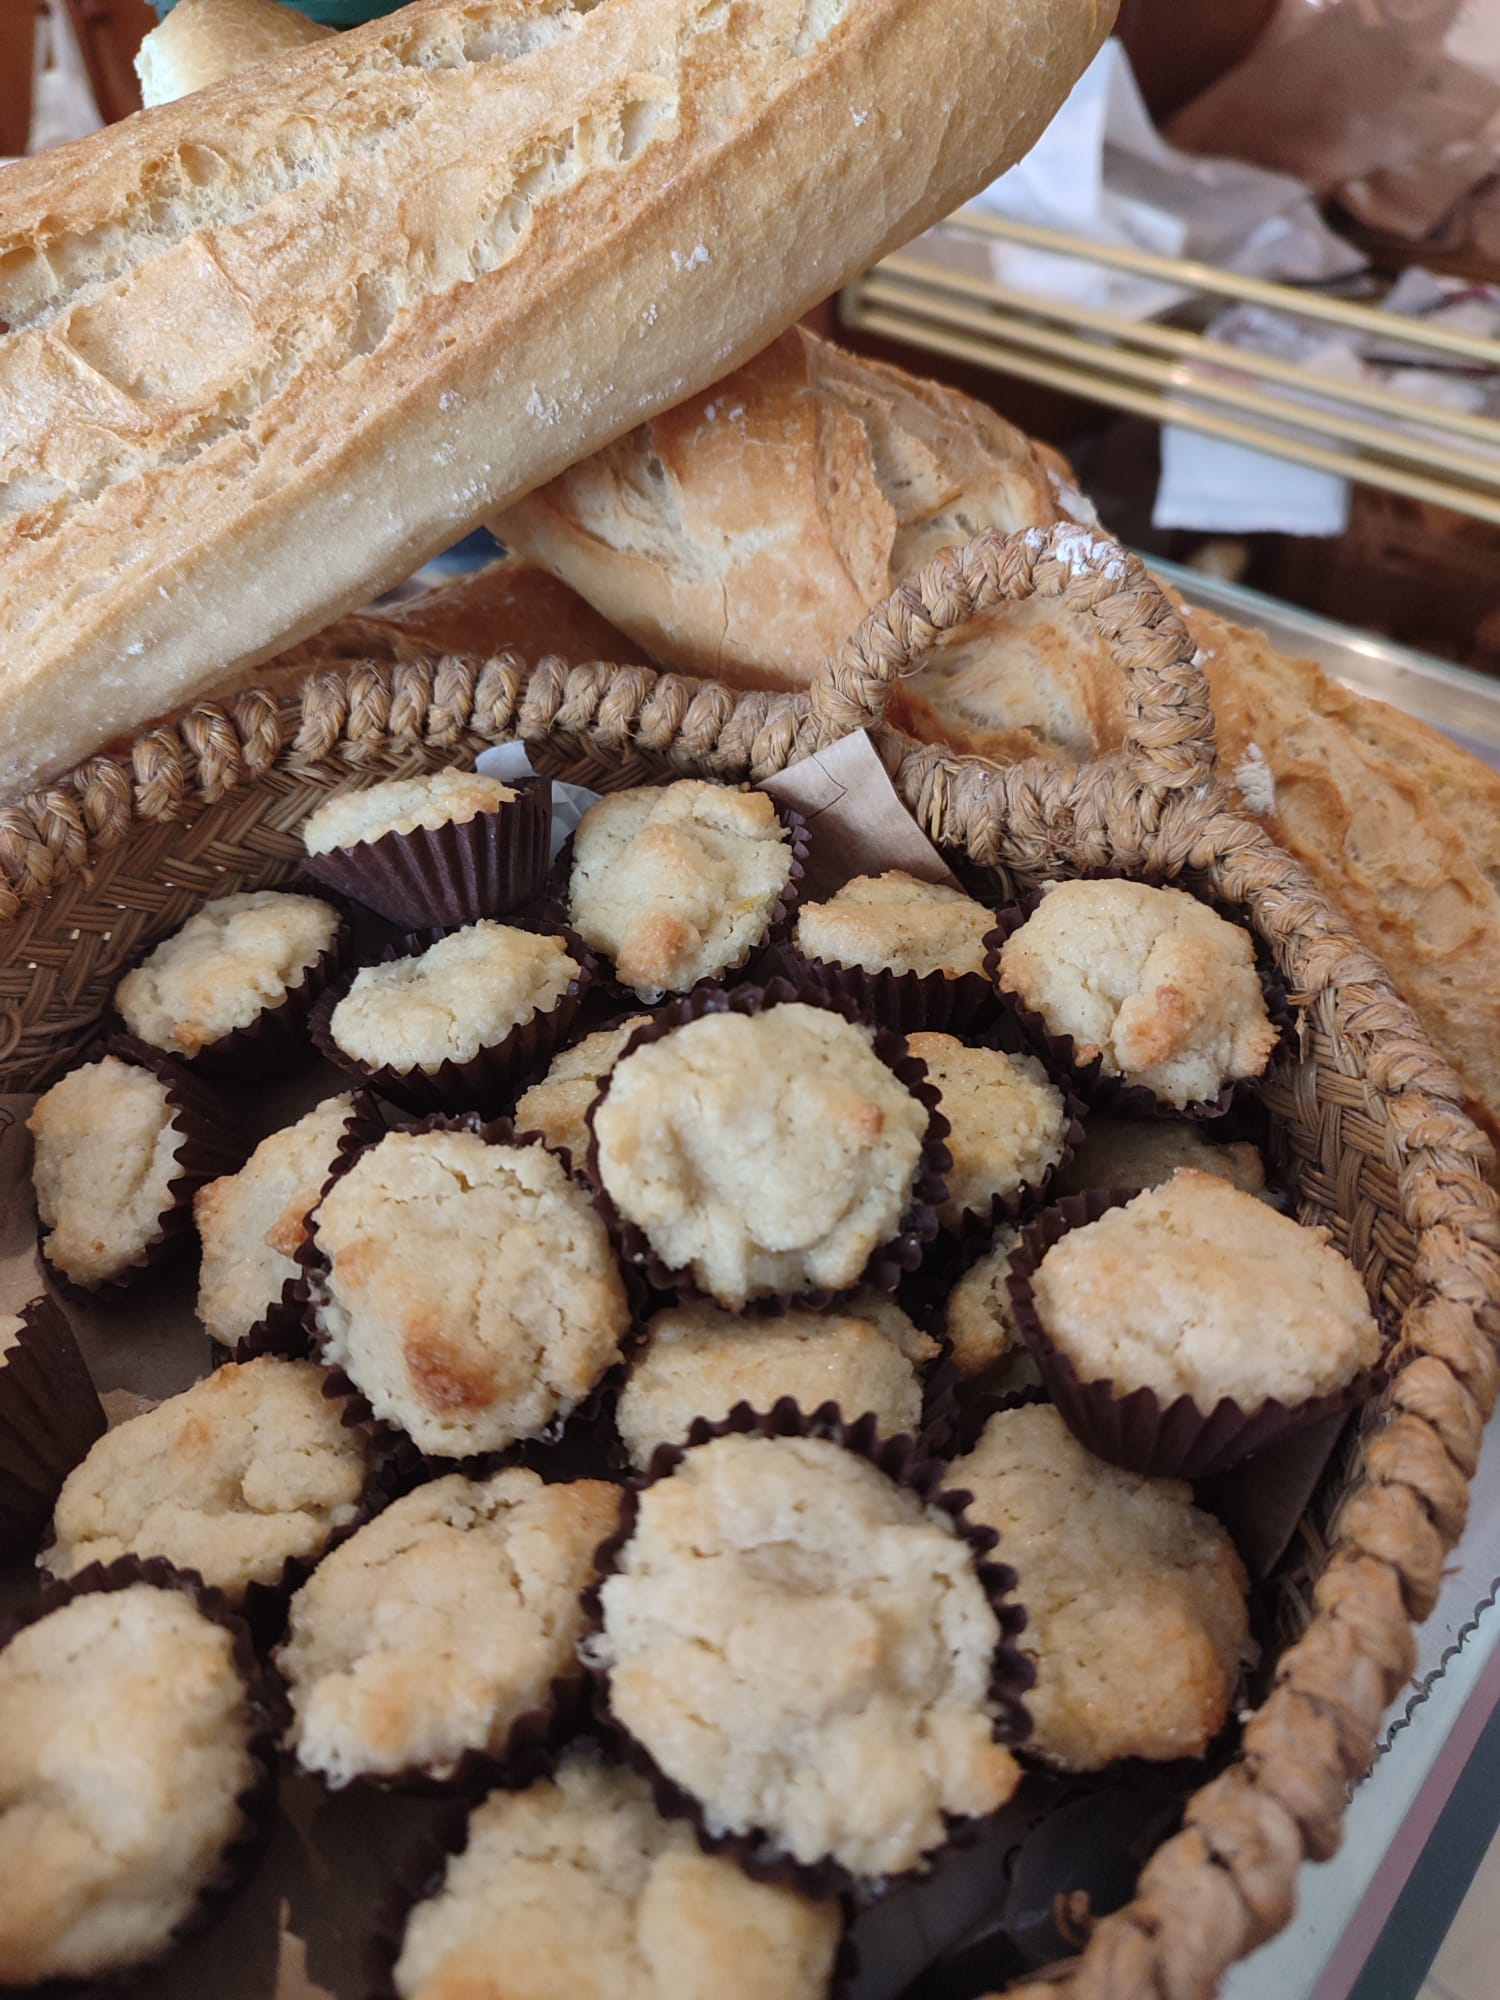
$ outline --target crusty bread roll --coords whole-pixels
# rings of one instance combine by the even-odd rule
[[[532,661],[552,653],[571,663],[599,660],[625,664],[645,659],[642,649],[547,570],[521,557],[505,557],[385,607],[346,615],[266,663],[246,670],[230,687],[298,676],[315,666],[361,659],[384,661],[430,659],[449,653],[486,657],[509,649]],[[227,689],[215,687],[216,698]]]
[[[990,410],[957,392],[835,350],[799,332],[670,415],[650,422],[505,512],[497,531],[547,564],[665,665],[724,674],[749,686],[803,683],[870,605],[937,550],[992,525],[1007,530],[1093,514],[1060,467]],[[1312,662],[1280,655],[1260,634],[1238,630],[1191,610],[1214,699],[1224,782],[1346,910],[1461,1073],[1493,1133],[1500,1110],[1500,1055],[1491,996],[1500,985],[1500,776],[1422,723],[1338,686]],[[1002,761],[1030,755],[1075,759],[1117,745],[1124,729],[1123,685],[1092,622],[1035,599],[974,626],[892,693],[890,719],[917,737]]]
[[[252,65],[327,38],[335,31],[293,8],[276,4],[276,0],[178,0],[178,4],[143,40],[133,62],[147,108],[169,103]]]
[[[659,659],[742,685],[802,686],[831,633],[843,637],[898,578],[974,531],[976,495],[986,520],[1011,528],[1060,518],[1047,465],[1033,444],[993,412],[967,402],[957,420],[947,390],[845,352],[795,327],[725,381],[657,416],[564,473],[491,522],[499,539],[548,565]]]
[[[91,752],[100,741],[363,603],[493,510],[742,361],[855,271],[961,202],[1031,143],[1110,26],[1115,0],[419,0],[414,6],[7,169],[0,183],[0,713],[0,798]]]

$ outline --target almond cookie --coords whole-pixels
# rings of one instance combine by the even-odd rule
[[[1269,1018],[1249,933],[1183,891],[1116,879],[1067,881],[1048,885],[1035,912],[1006,939],[999,953],[998,984],[1041,1018],[1050,1033],[1069,1037],[1081,1066],[1099,1060],[1102,1075],[1142,1086],[1174,1108],[1212,1101],[1227,1084],[1263,1073],[1279,1035]]]
[[[619,982],[650,1002],[741,966],[764,937],[793,878],[791,837],[767,794],[687,778],[664,787],[639,787],[610,794],[589,809],[575,832],[569,895],[571,925],[586,942],[612,959]]]
[[[1068,1771],[1094,1771],[1127,1756],[1163,1761],[1202,1755],[1223,1726],[1249,1649],[1245,1570],[1224,1528],[1194,1505],[1186,1482],[1143,1477],[1100,1461],[1075,1440],[1054,1408],[1030,1405],[991,1416],[975,1448],[952,1465],[953,1484],[972,1493],[972,1516],[996,1529],[1024,1584],[1027,1624],[1018,1644],[1036,1666],[1036,1682],[1027,1699],[1034,1726],[1028,1747],[1050,1763]]]

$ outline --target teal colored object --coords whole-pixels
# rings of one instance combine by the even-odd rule
[[[406,0],[279,0],[279,4],[287,5],[320,23],[338,29],[354,27],[399,10]],[[170,12],[176,0],[152,0],[159,18]]]

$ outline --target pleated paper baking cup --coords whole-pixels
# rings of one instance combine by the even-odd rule
[[[464,1061],[444,1060],[434,1067],[372,1066],[345,1052],[332,1037],[332,1014],[353,983],[353,972],[325,993],[310,1017],[310,1034],[318,1052],[361,1085],[413,1114],[476,1111],[490,1117],[511,1104],[521,1088],[541,1074],[571,1032],[596,975],[597,959],[582,941],[569,931],[547,930],[540,933],[562,938],[578,970],[554,1005],[544,1012],[535,1011],[500,1039]],[[419,956],[444,934],[411,935],[384,951],[381,964]]]
[[[821,1439],[861,1457],[895,1483],[917,1494],[926,1509],[946,1515],[954,1532],[971,1550],[976,1574],[997,1621],[999,1636],[992,1663],[989,1692],[994,1742],[1010,1746],[1022,1744],[1032,1728],[1024,1697],[1035,1681],[1034,1667],[1015,1642],[1026,1625],[1026,1612],[1012,1596],[1017,1581],[1014,1569],[992,1557],[1000,1536],[968,1514],[969,1493],[946,1486],[950,1468],[928,1455],[911,1436],[882,1439],[871,1416],[846,1425],[834,1407],[807,1416],[788,1398],[764,1414],[741,1407],[717,1423],[695,1422],[686,1446],[658,1446],[646,1475],[628,1482],[619,1529],[599,1547],[597,1580],[583,1596],[592,1635],[605,1630],[604,1591],[636,1532],[642,1495],[675,1473],[693,1449],[725,1435]],[[737,1832],[711,1830],[704,1802],[667,1774],[647,1747],[621,1723],[610,1702],[610,1670],[594,1666],[598,1720],[625,1758],[649,1780],[663,1816],[690,1819],[704,1852],[732,1855],[755,1880],[784,1883],[820,1900],[849,1895],[865,1902],[926,1871],[947,1848],[980,1839],[996,1817],[946,1817],[944,1847],[926,1853],[911,1870],[875,1881],[857,1876],[830,1855],[810,1864],[793,1858],[769,1828]]]
[[[997,913],[995,929],[985,938],[985,970],[1002,1006],[1010,1012],[1027,1044],[1055,1076],[1067,1078],[1076,1093],[1090,1109],[1115,1115],[1151,1119],[1189,1119],[1207,1121],[1221,1118],[1244,1096],[1255,1092],[1279,1053],[1296,1049],[1296,1020],[1268,947],[1251,925],[1243,908],[1229,903],[1192,876],[1171,879],[1153,878],[1116,869],[1088,870],[1080,879],[1126,881],[1182,890],[1249,935],[1268,1016],[1278,1033],[1277,1043],[1260,1074],[1229,1082],[1211,1099],[1178,1107],[1157,1096],[1153,1089],[1104,1072],[1102,1054],[1082,1062],[1071,1036],[1053,1031],[1044,1018],[999,982],[1000,956],[1007,941],[1039,908],[1045,892],[1036,889]]]
[[[19,1329],[11,1345],[0,1353],[0,1555],[10,1555],[31,1545],[45,1526],[64,1481],[108,1425],[91,1377],[66,1319],[54,1301],[40,1296],[21,1308]]]
[[[733,962],[695,982],[692,992],[763,982],[775,975],[800,899],[812,839],[804,817],[792,809],[776,804],[777,816],[788,832],[791,857],[788,879],[779,895],[759,936],[748,942]],[[644,994],[619,980],[613,961],[601,947],[594,946],[600,960],[599,990],[617,1004],[617,1012],[632,1012],[688,995],[653,991]],[[560,852],[549,879],[544,912],[567,926],[572,924],[570,888],[574,842],[571,837]]]
[[[120,1592],[141,1583],[187,1597],[203,1616],[229,1633],[233,1643],[233,1664],[244,1689],[246,1746],[255,1774],[235,1800],[243,1824],[199,1890],[192,1911],[149,1958],[111,1972],[50,1981],[30,1990],[54,2000],[90,2000],[91,1995],[132,1981],[142,1969],[166,1956],[176,1944],[212,1925],[255,1868],[268,1838],[275,1810],[278,1770],[276,1746],[284,1718],[278,1688],[257,1661],[245,1622],[233,1613],[220,1593],[211,1589],[192,1571],[178,1569],[163,1560],[123,1557],[107,1565],[94,1564],[69,1580],[50,1583],[31,1606],[0,1624],[0,1652],[22,1631],[82,1596]],[[170,1701],[170,1689],[161,1690],[163,1700]]]
[[[1292,1405],[1271,1397],[1249,1412],[1228,1397],[1206,1410],[1189,1394],[1164,1399],[1148,1386],[1125,1389],[1110,1378],[1085,1379],[1048,1332],[1036,1306],[1031,1279],[1047,1253],[1065,1234],[1136,1198],[1136,1190],[1095,1190],[1062,1200],[1025,1228],[1010,1261],[1008,1288],[1016,1321],[1043,1377],[1046,1390],[1073,1434],[1099,1457],[1138,1474],[1194,1480],[1224,1472],[1276,1440],[1359,1406],[1379,1388],[1387,1374],[1383,1362],[1361,1371],[1345,1386]]]
[[[995,989],[988,974],[976,971],[951,976],[940,970],[925,974],[842,964],[806,955],[790,941],[773,948],[773,972],[799,986],[816,985],[850,999],[863,1017],[904,1035],[920,1032],[943,1032],[962,1037],[986,1024],[997,1008]]]
[[[39,1253],[51,1288],[70,1302],[91,1307],[119,1304],[144,1277],[196,1239],[193,1223],[193,1197],[205,1183],[237,1171],[249,1150],[236,1114],[214,1089],[174,1060],[131,1036],[113,1035],[96,1051],[149,1071],[164,1084],[179,1139],[174,1155],[177,1172],[168,1189],[169,1205],[159,1215],[156,1233],[132,1265],[92,1286],[72,1279],[52,1262],[45,1251],[46,1227],[39,1230]]]
[[[485,918],[504,918],[541,895],[548,873],[552,816],[551,778],[534,777],[507,781],[517,796],[469,819],[402,832],[304,857],[305,872],[404,929],[451,928]]]
[[[657,1291],[683,1297],[712,1297],[697,1284],[689,1270],[668,1266],[655,1250],[647,1233],[621,1212],[600,1175],[596,1119],[622,1064],[638,1049],[699,1018],[730,1012],[754,1016],[782,1004],[797,1003],[822,1009],[854,1024],[866,1026],[851,1000],[815,986],[800,988],[779,977],[764,987],[745,985],[730,989],[706,985],[662,1008],[632,1036],[588,1109],[587,1121],[590,1137],[587,1172],[601,1211],[617,1236],[625,1262],[639,1268]],[[946,1196],[948,1122],[937,1109],[937,1092],[926,1079],[926,1065],[908,1052],[904,1039],[876,1025],[873,1046],[875,1055],[928,1111],[927,1131],[905,1210],[892,1237],[875,1248],[864,1268],[848,1287],[773,1294],[747,1302],[746,1315],[781,1312],[795,1306],[821,1308],[867,1287],[893,1292],[906,1274],[917,1270],[938,1235],[938,1209]]]
[[[510,1118],[487,1120],[474,1112],[457,1114],[435,1113],[362,1142],[352,1139],[345,1143],[310,1215],[308,1233],[295,1254],[307,1288],[305,1323],[311,1351],[330,1370],[324,1393],[348,1398],[344,1423],[368,1427],[392,1467],[385,1480],[392,1492],[426,1474],[458,1472],[475,1479],[513,1463],[528,1446],[554,1446],[568,1436],[593,1441],[603,1453],[609,1436],[609,1409],[624,1375],[628,1356],[640,1335],[642,1294],[628,1269],[619,1267],[631,1318],[614,1357],[579,1401],[557,1412],[538,1432],[514,1438],[510,1445],[457,1458],[423,1453],[404,1428],[375,1414],[365,1390],[344,1367],[328,1359],[328,1340],[319,1315],[328,1298],[329,1263],[318,1239],[318,1213],[329,1192],[372,1146],[397,1133],[416,1135],[437,1131],[473,1133],[489,1146],[546,1148],[539,1132],[518,1133]],[[596,1193],[571,1166],[566,1155],[553,1152],[574,1186],[594,1203]]]

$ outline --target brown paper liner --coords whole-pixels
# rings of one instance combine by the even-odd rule
[[[64,1481],[108,1425],[90,1374],[64,1315],[52,1300],[39,1296],[20,1309],[21,1329],[13,1346],[0,1359],[0,1555],[9,1555],[31,1544],[45,1526]]]
[[[97,1991],[116,1989],[168,1954],[174,1945],[211,1926],[253,1870],[268,1839],[275,1810],[278,1773],[276,1743],[284,1720],[278,1690],[257,1661],[244,1622],[231,1611],[222,1594],[205,1585],[195,1572],[178,1569],[161,1559],[140,1560],[125,1556],[106,1566],[95,1564],[68,1580],[49,1584],[33,1604],[0,1624],[0,1652],[20,1632],[82,1595],[115,1593],[141,1583],[187,1596],[204,1617],[223,1627],[232,1637],[234,1665],[245,1690],[247,1746],[256,1774],[235,1799],[245,1825],[224,1850],[219,1865],[200,1890],[193,1911],[167,1935],[156,1953],[116,1972],[50,1980],[25,1990],[49,2000],[85,2000]]]
[[[1064,1199],[1025,1228],[1011,1259],[1007,1284],[1018,1325],[1042,1373],[1046,1389],[1072,1433],[1097,1456],[1139,1474],[1195,1480],[1221,1473],[1278,1439],[1361,1405],[1380,1387],[1387,1373],[1383,1362],[1361,1371],[1345,1386],[1294,1405],[1270,1398],[1250,1413],[1228,1397],[1206,1411],[1188,1394],[1163,1401],[1147,1386],[1123,1393],[1110,1378],[1085,1379],[1045,1330],[1034,1301],[1030,1280],[1048,1250],[1065,1234],[1134,1199],[1137,1190],[1096,1190]]]
[[[310,1354],[306,1323],[307,1290],[305,1277],[301,1274],[285,1281],[278,1297],[233,1347],[230,1358],[242,1362],[263,1354],[275,1354],[290,1358],[302,1358]],[[346,1143],[361,1147],[376,1142],[387,1130],[378,1105],[370,1093],[357,1087],[335,1153],[335,1161]]]
[[[361,1085],[414,1114],[477,1111],[491,1116],[512,1102],[520,1089],[542,1072],[571,1031],[596,976],[597,960],[587,946],[570,931],[546,930],[546,934],[562,938],[579,969],[551,1010],[534,1013],[502,1038],[461,1063],[447,1058],[432,1070],[418,1066],[402,1071],[390,1065],[372,1067],[340,1049],[331,1033],[331,1014],[352,985],[353,971],[326,992],[312,1011],[308,1030],[317,1051]],[[446,933],[425,933],[407,937],[382,953],[381,964],[419,955]]]
[[[765,981],[775,975],[801,895],[812,838],[805,818],[793,809],[776,804],[777,815],[790,836],[791,864],[788,880],[770,913],[764,930],[734,964],[696,981],[691,993]],[[597,947],[600,965],[599,988],[626,1013],[657,1007],[689,995],[669,992],[647,999],[619,980],[612,960]],[[572,925],[570,882],[574,840],[571,835],[559,854],[548,881],[544,911],[564,927]]]
[[[917,1493],[925,1507],[946,1513],[957,1536],[969,1544],[979,1580],[1000,1626],[989,1691],[994,1708],[993,1737],[998,1744],[1019,1745],[1032,1728],[1023,1697],[1036,1680],[1032,1664],[1014,1643],[1026,1626],[1026,1611],[1010,1597],[1018,1581],[1013,1568],[990,1557],[1000,1539],[996,1531],[968,1515],[969,1493],[945,1486],[949,1467],[928,1456],[909,1435],[882,1439],[871,1416],[846,1425],[833,1405],[807,1417],[788,1397],[767,1413],[755,1413],[743,1405],[720,1422],[694,1421],[686,1447],[659,1445],[645,1476],[627,1482],[620,1526],[597,1550],[598,1578],[583,1595],[591,1634],[603,1631],[603,1592],[636,1528],[641,1493],[674,1473],[691,1449],[724,1435],[821,1438],[866,1459],[889,1479]],[[874,1882],[860,1878],[830,1856],[808,1865],[791,1857],[768,1830],[714,1833],[708,1827],[702,1802],[665,1773],[647,1748],[620,1723],[609,1702],[609,1670],[595,1668],[595,1705],[599,1723],[622,1756],[648,1779],[662,1815],[689,1819],[704,1852],[729,1854],[756,1880],[784,1883],[825,1901],[846,1895],[872,1901],[896,1884],[924,1873],[945,1847],[980,1840],[997,1815],[945,1818],[948,1840],[909,1871]]]
[[[43,1246],[47,1231],[38,1227],[39,1255],[51,1289],[70,1302],[86,1306],[118,1305],[141,1279],[195,1238],[192,1199],[202,1185],[239,1169],[248,1150],[235,1113],[213,1089],[174,1060],[130,1036],[110,1036],[86,1061],[105,1053],[152,1072],[164,1083],[180,1139],[174,1157],[179,1171],[169,1186],[170,1206],[159,1216],[157,1233],[134,1264],[92,1286],[75,1281],[53,1264]]]
[[[950,976],[939,970],[925,975],[882,968],[875,970],[809,957],[789,941],[774,948],[774,963],[767,976],[782,976],[798,986],[816,985],[852,1000],[862,1016],[903,1035],[919,1032],[945,1032],[961,1037],[984,1022],[997,1010],[995,988],[987,972]]]
[[[517,798],[467,820],[447,822],[435,829],[419,828],[304,857],[305,872],[404,928],[455,927],[484,918],[501,918],[540,896],[548,873],[552,815],[551,778],[535,777],[507,781]]]
[[[937,1210],[947,1194],[943,1175],[951,1161],[945,1143],[949,1127],[937,1107],[938,1093],[927,1081],[925,1064],[908,1053],[904,1039],[877,1025],[874,1031],[874,1053],[929,1112],[928,1125],[908,1204],[894,1236],[873,1251],[864,1269],[848,1287],[773,1294],[746,1302],[745,1314],[776,1313],[794,1306],[821,1308],[868,1286],[894,1292],[904,1274],[917,1270],[938,1234]],[[639,1048],[696,1019],[720,1012],[758,1014],[768,1008],[794,1001],[823,1009],[863,1026],[851,1000],[816,987],[801,988],[775,978],[765,987],[747,985],[728,990],[706,985],[657,1011],[653,1019],[634,1033],[585,1114],[590,1137],[586,1172],[600,1210],[617,1238],[625,1263],[639,1267],[656,1290],[682,1297],[712,1297],[697,1285],[689,1271],[670,1268],[655,1252],[646,1233],[620,1212],[600,1178],[595,1120],[621,1064]]]
[[[310,1215],[308,1233],[295,1254],[307,1288],[305,1322],[311,1351],[330,1371],[323,1393],[347,1398],[344,1422],[368,1429],[392,1467],[387,1482],[394,1491],[401,1481],[414,1482],[425,1467],[433,1476],[457,1471],[474,1478],[517,1460],[515,1455],[531,1445],[552,1445],[581,1428],[605,1435],[606,1405],[623,1377],[626,1358],[641,1321],[640,1300],[627,1267],[619,1266],[632,1316],[615,1361],[606,1368],[585,1397],[568,1410],[559,1412],[541,1432],[494,1451],[453,1459],[425,1455],[403,1428],[376,1416],[362,1388],[343,1368],[326,1360],[326,1340],[318,1319],[330,1268],[318,1245],[316,1216],[327,1194],[365,1152],[391,1134],[383,1132],[372,1141],[341,1141],[339,1154]],[[468,1131],[490,1145],[546,1148],[540,1133],[518,1133],[509,1117],[485,1121],[477,1112],[454,1114],[434,1113],[396,1131],[419,1134],[432,1131]],[[555,1152],[570,1180],[593,1201],[596,1192],[572,1166],[567,1152]]]
[[[1279,1054],[1297,1047],[1296,1019],[1268,949],[1242,906],[1227,902],[1192,874],[1172,879],[1116,869],[1085,870],[1077,879],[1114,879],[1178,889],[1194,897],[1250,936],[1268,1015],[1279,1036],[1261,1073],[1226,1084],[1214,1098],[1178,1107],[1157,1096],[1150,1088],[1104,1073],[1102,1055],[1080,1062],[1072,1037],[1052,1031],[1043,1017],[998,983],[1002,946],[1038,909],[1044,892],[1034,890],[997,914],[996,927],[985,939],[986,972],[1003,1007],[1009,1010],[1026,1042],[1055,1076],[1067,1078],[1086,1105],[1102,1112],[1149,1119],[1188,1119],[1204,1121],[1222,1118],[1243,1096],[1254,1093]]]
[[[364,2000],[399,2000],[393,1978],[409,1919],[416,1906],[440,1893],[450,1863],[464,1852],[468,1843],[471,1813],[483,1799],[473,1799],[456,1806],[434,1833],[410,1854],[398,1868],[380,1902],[375,1931],[370,1948],[368,1977],[363,1989]],[[850,1927],[854,1910],[848,1898],[839,1898],[843,1925],[826,2000],[851,2000],[854,1980],[860,1966]],[[554,1746],[543,1769],[491,1788],[519,1791],[552,1774],[566,1745]],[[608,1762],[609,1745],[601,1742],[597,1746]]]

